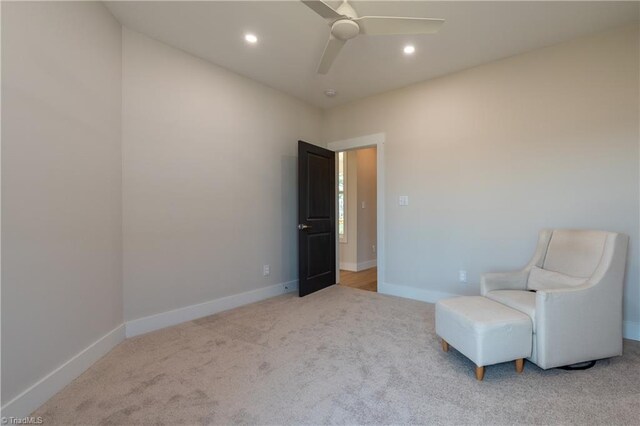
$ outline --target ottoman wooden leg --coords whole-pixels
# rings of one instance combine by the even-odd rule
[[[522,373],[522,372],[524,368],[524,359],[520,358],[522,359],[516,359],[515,362],[515,369],[517,373]]]
[[[484,377],[485,367],[483,366],[479,367],[476,367],[475,371],[476,377],[478,381],[482,381]]]
[[[448,342],[446,342],[443,338],[442,341],[442,349],[444,352],[448,352],[449,350],[449,346]]]

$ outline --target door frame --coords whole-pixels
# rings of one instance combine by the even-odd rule
[[[384,172],[385,168],[384,153],[384,147],[386,139],[386,133],[378,133],[347,139],[334,141],[327,144],[328,149],[336,152],[343,151],[350,151],[365,148],[375,147],[377,155],[376,172],[377,202],[376,214],[377,228],[377,248],[376,252],[377,256],[377,285],[379,293],[383,293],[385,272],[386,263],[385,260],[385,185]],[[339,265],[339,238],[336,238],[336,265]],[[339,283],[340,279],[340,268],[336,266],[336,282]],[[337,195],[337,189],[338,180],[337,176],[338,170],[336,166],[336,187],[335,192]],[[338,216],[338,206],[336,202],[336,219]]]

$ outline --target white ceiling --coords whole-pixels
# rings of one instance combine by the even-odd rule
[[[330,30],[324,20],[299,1],[174,1],[107,2],[107,7],[123,25],[316,105],[325,108],[513,55],[605,29],[638,21],[638,2],[488,2],[356,1],[351,3],[360,15],[392,15],[443,18],[447,20],[438,34],[417,36],[360,36],[348,42],[326,77],[315,72]],[[244,32],[253,32],[260,38],[256,46],[248,46],[243,38]],[[416,45],[416,54],[409,58],[402,53],[402,47],[409,43]],[[322,93],[328,88],[336,89],[339,95],[331,100]],[[336,8],[341,2],[329,1]]]

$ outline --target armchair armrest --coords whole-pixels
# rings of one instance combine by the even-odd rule
[[[614,356],[622,353],[622,313],[621,297],[617,300],[615,293],[600,285],[588,281],[584,284],[571,288],[547,290],[541,290],[536,293],[536,306],[537,364],[545,369]]]
[[[525,290],[529,273],[528,270],[521,270],[521,271],[490,273],[482,274],[480,288],[481,286],[481,295],[485,296],[489,291],[496,290]]]
[[[533,266],[537,266],[541,267],[545,256],[548,244],[552,235],[552,230],[542,230],[539,235],[535,253],[526,266],[522,269],[518,271],[509,272],[489,273],[483,274],[481,278],[481,295],[484,296],[490,291],[497,290],[526,290],[529,272]]]

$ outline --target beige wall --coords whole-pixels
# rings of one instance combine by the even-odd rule
[[[377,203],[376,180],[376,148],[356,150],[357,158],[357,172],[358,176],[357,195],[357,207],[358,215],[357,224],[358,228],[357,235],[358,245],[357,256],[359,265],[376,259],[376,254],[372,247],[376,244],[377,227],[376,216]]]
[[[424,294],[435,291],[458,294],[478,293],[479,277],[483,272],[516,269],[525,264],[534,250],[538,230],[545,227],[597,228],[627,233],[631,238],[624,304],[626,321],[640,322],[638,271],[639,239],[639,206],[638,145],[639,139],[638,28],[627,27],[549,47],[331,109],[325,114],[324,129],[326,142],[382,132],[386,133],[385,154],[386,228],[386,283],[408,286]],[[459,269],[468,270],[469,285],[457,282]],[[398,195],[409,195],[409,207],[398,207]]]
[[[639,216],[638,135],[638,28],[621,29],[543,49],[346,105],[323,113],[295,99],[128,30],[124,31],[100,3],[2,3],[2,400],[3,404],[123,322],[123,271],[126,320],[296,279],[296,139],[318,143],[324,126],[325,142],[379,132],[386,132],[386,282],[421,290],[463,294],[476,293],[481,272],[519,268],[530,256],[540,227],[584,227],[622,231],[632,236],[625,299],[625,319],[640,322],[638,272]],[[468,269],[470,285],[457,283],[457,270]],[[410,206],[398,207],[397,195],[410,195]],[[262,277],[262,264],[271,264],[271,276]]]
[[[123,33],[123,195],[125,320],[130,320],[296,279],[297,275],[297,142],[298,138],[315,144],[320,141],[321,112],[291,97],[124,28]],[[271,274],[267,278],[262,275],[262,264],[271,264]]]
[[[122,323],[121,229],[121,28],[101,3],[2,2],[2,405]]]
[[[358,248],[357,240],[358,216],[357,204],[358,198],[357,194],[358,184],[358,176],[357,151],[349,151],[345,153],[347,156],[347,201],[346,205],[347,211],[346,223],[347,227],[347,241],[339,243],[340,268],[347,270],[357,270]]]

